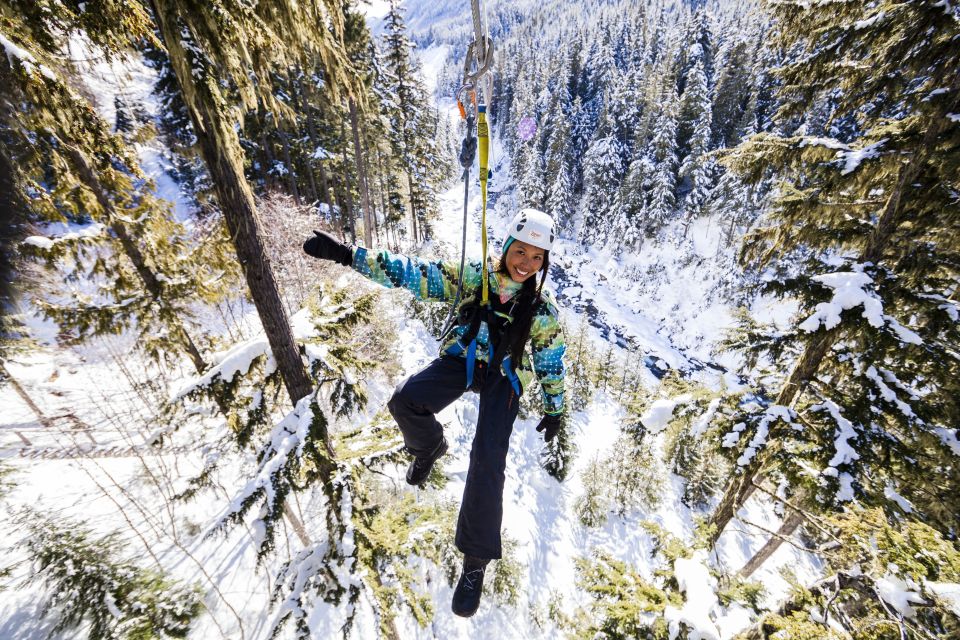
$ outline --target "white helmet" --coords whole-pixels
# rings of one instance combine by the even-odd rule
[[[509,224],[504,242],[504,252],[506,252],[512,238],[545,250],[550,252],[555,238],[554,221],[549,215],[539,210],[531,208],[526,208],[519,211]]]

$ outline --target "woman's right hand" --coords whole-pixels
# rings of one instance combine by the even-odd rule
[[[351,266],[353,261],[353,249],[338,241],[332,236],[325,232],[314,230],[315,235],[304,242],[303,247],[304,252],[315,258],[337,262],[345,266]]]

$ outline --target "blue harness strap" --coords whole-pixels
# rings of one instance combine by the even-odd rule
[[[506,375],[512,386],[514,391],[518,397],[521,395],[520,383],[519,378],[515,372],[511,360],[511,356],[507,355],[503,360],[501,370],[506,372]]]
[[[467,349],[466,360],[466,388],[470,388],[472,386],[474,374],[474,369],[476,358],[477,341],[475,337],[470,343]]]

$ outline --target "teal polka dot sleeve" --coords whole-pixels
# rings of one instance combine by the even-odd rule
[[[388,288],[403,288],[408,290],[418,299],[428,301],[451,301],[455,298],[458,285],[459,263],[436,261],[428,261],[415,257],[410,257],[381,250],[374,253],[363,247],[354,249],[353,268],[369,279]],[[476,262],[468,262],[464,269],[464,289],[475,288],[480,284],[480,264]]]

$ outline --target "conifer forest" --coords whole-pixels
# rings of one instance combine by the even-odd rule
[[[0,640],[341,639],[960,640],[960,0],[0,0]],[[461,531],[488,405],[469,390],[436,414],[446,443],[422,484],[409,480],[420,456],[398,426],[398,386],[447,350],[449,326],[466,330],[467,268],[480,280],[518,281],[506,251],[545,250],[546,280],[534,303],[557,318],[550,354],[560,343],[562,389],[543,375],[542,316],[529,314],[524,338],[537,377],[516,381],[503,484],[501,555],[480,571],[482,598],[474,616],[456,612],[469,568]],[[536,245],[514,216],[534,208],[552,217],[549,245]],[[346,258],[310,252],[310,242],[334,245]],[[471,338],[496,344],[494,320]],[[510,351],[501,369],[525,364],[529,356]]]

